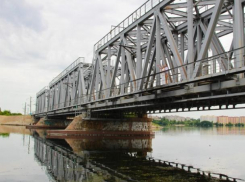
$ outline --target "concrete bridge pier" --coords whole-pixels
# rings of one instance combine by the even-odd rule
[[[109,137],[122,136],[148,136],[153,135],[152,130],[152,124],[151,126],[152,119],[147,118],[147,114],[138,113],[129,113],[125,114],[117,113],[107,113],[103,115],[101,114],[99,118],[98,117],[94,118],[95,114],[91,114],[89,118],[86,112],[85,112],[80,115],[76,116],[71,123],[67,126],[65,130],[52,130],[48,131],[48,137],[53,138],[62,138],[72,136],[105,136]]]
[[[67,117],[59,117],[51,118],[47,116],[39,118],[37,118],[33,119],[35,120],[34,125],[30,125],[25,128],[30,129],[64,129],[70,124],[72,120],[70,119],[65,118]]]

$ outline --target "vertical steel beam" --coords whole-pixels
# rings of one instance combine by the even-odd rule
[[[180,38],[180,49],[182,60],[186,59],[185,58],[184,55],[185,57],[184,53],[185,49],[185,41],[184,37],[185,39],[185,34],[183,33],[181,33]]]
[[[60,86],[60,108],[65,107],[63,106],[64,102],[64,80],[62,80],[64,79],[60,80],[61,85]]]
[[[72,105],[71,104],[72,96],[72,89],[73,91],[72,82],[73,82],[72,73],[70,73],[69,76],[68,91],[69,89],[68,94],[68,106]]]
[[[67,107],[69,102],[69,87],[70,77],[68,73],[67,77],[66,88],[65,101],[65,107]]]
[[[79,104],[78,103],[79,98],[78,100],[79,94],[79,82],[80,78],[79,74],[80,70],[78,69],[81,67],[78,67],[76,72],[75,73],[76,77],[75,78],[75,83],[76,83],[74,87],[75,87],[74,97],[74,101],[73,104],[75,105]]]
[[[57,90],[57,86],[55,83],[54,88],[54,95],[53,108],[56,109],[58,108],[56,107],[57,105],[57,97],[58,93]]]
[[[54,97],[52,97],[51,110],[52,110],[56,109],[54,108],[55,102],[56,93],[55,84],[53,87],[53,92],[52,90],[53,94],[52,96]]]
[[[94,59],[96,59],[93,69],[92,79],[90,85],[89,92],[89,96],[88,101],[91,101],[91,99],[94,89],[96,75],[97,67],[97,57]]]
[[[95,89],[95,93],[96,91],[95,96],[96,101],[99,97],[99,84],[101,84],[100,80],[101,78],[100,79],[99,68],[99,59],[97,56],[97,60],[96,63],[97,61],[96,72],[96,76]]]
[[[197,25],[197,53],[198,57],[201,49],[202,39],[202,33],[201,29],[199,25]],[[200,22],[201,24],[201,21]]]
[[[129,87],[128,89],[129,85],[130,78],[129,75],[128,66],[126,62],[125,63],[125,69],[124,74],[126,75],[125,78],[125,85],[124,83],[125,87],[124,85],[125,93],[128,93],[129,89],[128,91]]]
[[[107,81],[106,80],[107,83],[107,95],[106,93],[107,96],[106,97],[108,98],[110,93],[110,89],[109,91],[111,80],[111,47],[109,44],[108,49],[108,53],[107,60],[108,58],[107,67],[107,79],[106,77]]]
[[[60,108],[61,96],[61,81],[59,81],[58,86],[58,98],[57,102],[58,108]]]
[[[161,30],[160,21],[158,16],[157,15],[156,13],[155,17],[156,15],[156,48],[155,46],[156,50],[156,62],[155,66],[156,74],[156,86],[159,86],[160,84],[160,76],[159,71],[160,73],[160,68],[159,68],[161,64],[160,65],[161,55],[161,34],[160,36]]]
[[[47,111],[51,110],[50,109],[50,102],[51,92],[51,88],[49,88],[49,91],[47,97]]]
[[[142,25],[138,24],[137,27],[137,56],[136,71],[136,78],[139,79],[141,75],[142,69],[142,58],[141,43],[141,38],[142,34],[141,33],[141,29]],[[140,83],[138,79],[137,84],[137,90],[139,90],[139,85]]]
[[[42,114],[44,111],[45,105],[44,98],[44,94],[41,95],[42,103]]]
[[[80,101],[84,103],[85,102],[87,102],[87,98],[85,97],[86,93],[86,87],[84,77],[83,69],[83,65],[82,63],[79,67],[79,71],[80,69],[79,74],[80,79],[78,80],[80,80],[81,90],[79,94],[79,97],[81,97]]]
[[[65,107],[66,98],[67,92],[67,84],[66,86],[67,81],[67,77],[63,79],[62,82],[63,87],[62,96],[62,106]]]
[[[39,112],[42,112],[42,103],[41,96],[39,96],[38,99],[38,106]]]
[[[75,98],[76,86],[76,73],[74,70],[72,73],[72,83],[71,96],[72,100],[71,98],[71,104],[72,106],[75,102]]]
[[[188,8],[187,6],[188,18],[187,19],[188,27],[188,69],[187,67],[188,75],[188,79],[190,79],[193,73],[194,64],[193,66],[194,58],[194,43],[193,36],[194,38],[193,33],[194,35],[193,28],[193,0],[188,0],[187,3]]]
[[[243,1],[241,0],[234,0],[234,5],[233,9],[234,15],[234,27],[233,31],[234,43],[234,49],[236,49],[244,47],[244,7],[242,4]],[[235,52],[235,68],[239,68],[243,66],[244,66],[244,49],[241,49]]]
[[[124,94],[125,90],[125,79],[124,75],[125,71],[125,49],[123,45],[121,48],[121,72],[120,85],[121,83],[120,90],[120,94]]]

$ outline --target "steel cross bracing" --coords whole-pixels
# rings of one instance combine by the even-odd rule
[[[92,65],[80,63],[63,76],[51,82],[48,89],[40,91],[37,95],[37,115],[71,113],[76,111],[89,110],[93,112],[124,109],[129,111],[137,107],[141,110],[170,110],[175,109],[175,111],[194,108],[207,107],[233,104],[234,106],[244,100],[231,101],[226,98],[236,98],[238,93],[243,95],[244,79],[244,0],[200,0],[196,1],[188,0],[149,0],[112,30],[94,46],[94,56]]]

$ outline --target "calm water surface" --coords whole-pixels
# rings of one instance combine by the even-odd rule
[[[0,142],[1,146],[0,155],[0,182],[5,181],[41,182],[56,181],[113,181],[117,182],[132,181],[216,181],[226,181],[213,178],[208,178],[196,174],[197,169],[211,173],[211,175],[222,174],[235,178],[245,179],[245,128],[212,128],[208,129],[177,127],[173,128],[166,128],[160,131],[156,131],[155,138],[80,138],[61,140],[55,140],[45,139],[46,131],[30,131],[20,127],[0,126]],[[159,164],[158,159],[162,160]],[[188,165],[190,171],[188,173]]]

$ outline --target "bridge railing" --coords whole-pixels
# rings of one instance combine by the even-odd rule
[[[80,57],[77,59],[72,63],[63,71],[57,76],[49,83],[49,86],[52,85],[56,82],[62,77],[68,73],[66,72],[68,72],[77,66],[82,63],[84,63],[85,59],[84,57]]]
[[[188,63],[181,66],[158,72],[159,73],[150,74],[149,76],[133,80],[120,84],[116,85],[111,88],[107,88],[99,91],[95,91],[91,94],[85,95],[81,95],[75,99],[62,103],[56,105],[52,108],[47,108],[48,111],[61,109],[71,107],[77,108],[77,105],[88,104],[86,103],[93,102],[103,100],[120,96],[124,96],[131,95],[138,92],[142,92],[141,93],[156,89],[163,89],[168,87],[172,85],[176,85],[180,84],[185,81],[195,81],[195,79],[211,78],[217,75],[225,75],[230,73],[228,72],[234,72],[240,68],[244,67],[245,63],[244,55],[245,51],[245,47],[243,47],[238,49],[230,51],[201,60],[194,63]],[[196,71],[197,76],[195,78],[191,78],[192,72],[190,76],[187,73],[187,79],[182,78],[180,73],[180,69],[190,66],[194,67],[199,63],[201,68]],[[132,87],[143,81],[143,86],[140,90],[139,87]],[[158,74],[160,78],[159,78],[158,82],[156,78]]]
[[[37,96],[38,96],[42,93],[46,91],[44,90],[48,90],[48,86],[45,86],[44,88],[39,91],[36,95]]]
[[[164,1],[165,0],[148,0],[141,6],[126,18],[120,23],[116,26],[115,25],[108,34],[107,34],[94,45],[94,49],[95,51],[105,44],[121,32],[130,25],[136,21],[160,3]],[[187,1],[185,0],[179,0],[185,2]]]

